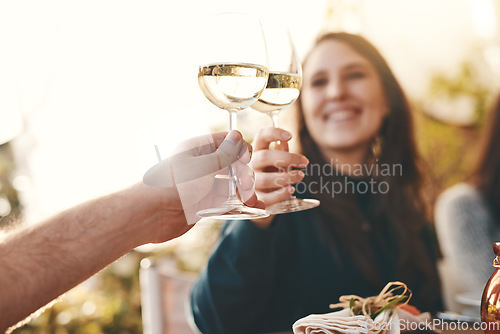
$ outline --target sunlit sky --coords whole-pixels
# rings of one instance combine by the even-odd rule
[[[202,29],[201,18],[220,11],[241,11],[254,13],[290,27],[300,54],[304,55],[318,32],[326,26],[327,7],[339,8],[341,1],[329,0],[237,0],[133,1],[115,0],[81,1],[72,0],[22,1],[0,0],[0,131],[3,135],[17,127],[7,121],[7,116],[18,116],[24,118],[24,128],[13,142],[18,166],[16,183],[26,208],[26,219],[36,220],[63,208],[104,193],[124,187],[141,179],[144,172],[156,159],[153,143],[158,144],[165,155],[179,139],[208,132],[211,127],[225,128],[227,115],[210,104],[200,92],[196,78],[196,54],[204,51],[197,48],[195,36]],[[410,94],[417,97],[424,94],[429,74],[438,69],[452,71],[481,43],[493,37],[498,30],[492,8],[492,0],[384,0],[370,1],[343,1],[356,5],[362,11],[351,21],[360,23],[361,29],[381,50]],[[260,126],[269,126],[267,119],[250,110],[243,113],[240,124],[248,137]]]

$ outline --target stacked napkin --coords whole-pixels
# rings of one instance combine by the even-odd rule
[[[373,321],[369,316],[361,315],[354,316],[349,308],[340,311],[324,314],[313,314],[300,319],[293,324],[293,332],[296,334],[335,334],[342,333],[357,334],[361,333],[366,334],[386,333],[387,334],[400,334],[400,321],[405,321],[404,327],[407,322],[424,322],[430,320],[431,318],[429,313],[423,313],[418,316],[415,316],[401,309],[393,309],[380,313]]]

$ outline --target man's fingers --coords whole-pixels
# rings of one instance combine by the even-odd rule
[[[241,198],[245,205],[252,207],[263,209],[267,208],[266,207],[266,205],[264,201],[258,199],[256,194],[254,192],[252,195],[245,200],[242,198]]]
[[[252,169],[247,165],[241,164],[238,162],[232,166],[235,176],[236,174],[236,186],[237,190],[241,192],[246,191],[254,191],[255,187],[255,175]],[[217,174],[214,189],[216,189],[216,194],[220,196],[225,194],[227,197],[228,193],[230,179],[229,176],[228,169],[224,169],[223,171]]]
[[[222,168],[227,167],[239,159],[240,155],[244,154],[248,148],[247,143],[243,139],[241,133],[237,131],[231,131],[225,139],[217,149],[217,150],[214,154],[218,156],[218,159]]]
[[[251,145],[249,143],[245,142],[244,141],[244,145],[242,145],[239,154],[239,162],[246,164],[250,163],[253,153],[253,149]]]
[[[155,187],[165,187],[169,188],[175,186],[175,182],[173,176],[173,171],[170,159],[165,159],[160,162],[152,167],[147,171],[143,177],[143,182],[147,185]]]
[[[186,142],[184,146],[187,149],[178,153],[171,157],[160,162],[154,166],[145,174],[143,179],[146,184],[159,187],[172,187],[177,184],[197,179],[204,176],[209,175],[229,166],[240,159],[241,162],[249,163],[251,156],[251,147],[248,143],[244,141],[241,135],[238,131],[231,131],[221,143],[221,141],[225,133],[218,133],[202,136],[195,138],[190,142]],[[198,146],[189,145],[196,142]]]
[[[208,154],[213,152],[217,149],[224,139],[227,136],[228,132],[219,132],[215,133],[212,133],[190,138],[190,139],[185,140],[177,145],[174,151],[174,154],[182,153],[188,151],[193,150],[196,154],[193,153],[194,156]]]
[[[229,166],[238,160],[243,153],[244,152],[248,151],[249,144],[244,141],[240,132],[236,131],[232,131],[221,141],[222,133],[213,134],[214,143],[215,143],[216,150],[209,153],[195,157],[190,162],[192,166],[186,166],[188,170],[192,169],[196,169],[197,171],[196,175],[206,175],[214,173]],[[249,161],[250,152],[245,159]]]
[[[235,172],[237,178],[237,182],[238,182],[237,186],[240,187],[245,190],[254,189],[255,183],[255,174],[253,170],[247,165],[244,165],[237,162],[232,166],[239,166],[237,167],[232,167]]]

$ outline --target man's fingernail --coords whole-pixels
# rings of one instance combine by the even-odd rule
[[[236,141],[240,141],[242,138],[241,134],[237,131],[235,130],[231,130],[233,131],[230,131],[227,137],[227,139]]]
[[[291,139],[292,135],[292,134],[286,131],[283,131],[281,135],[281,136],[284,140],[288,140]]]

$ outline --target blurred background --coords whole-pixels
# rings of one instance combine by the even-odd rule
[[[428,195],[431,201],[445,188],[462,180],[470,169],[483,120],[493,97],[500,89],[500,0],[422,0],[416,1],[380,0],[274,0],[233,1],[211,0],[160,1],[106,0],[78,1],[74,0],[18,1],[0,0],[0,203],[0,231],[18,224],[31,224],[67,207],[137,182],[156,159],[154,144],[158,145],[164,156],[182,139],[210,131],[227,129],[227,114],[209,103],[198,88],[196,55],[204,51],[197,48],[196,35],[203,27],[200,23],[207,15],[222,11],[239,11],[252,12],[280,24],[290,25],[299,53],[304,56],[318,33],[330,30],[341,30],[363,34],[383,52],[411,99],[417,122],[418,143],[428,165],[428,174],[431,179]],[[140,291],[138,281],[139,262],[145,257],[168,258],[177,270],[196,274],[204,265],[218,234],[220,223],[207,222],[198,225],[183,237],[157,247],[143,247],[130,253],[67,294],[50,309],[14,333],[142,333]],[[260,127],[271,125],[268,117],[250,109],[239,114],[239,127],[249,142]]]

